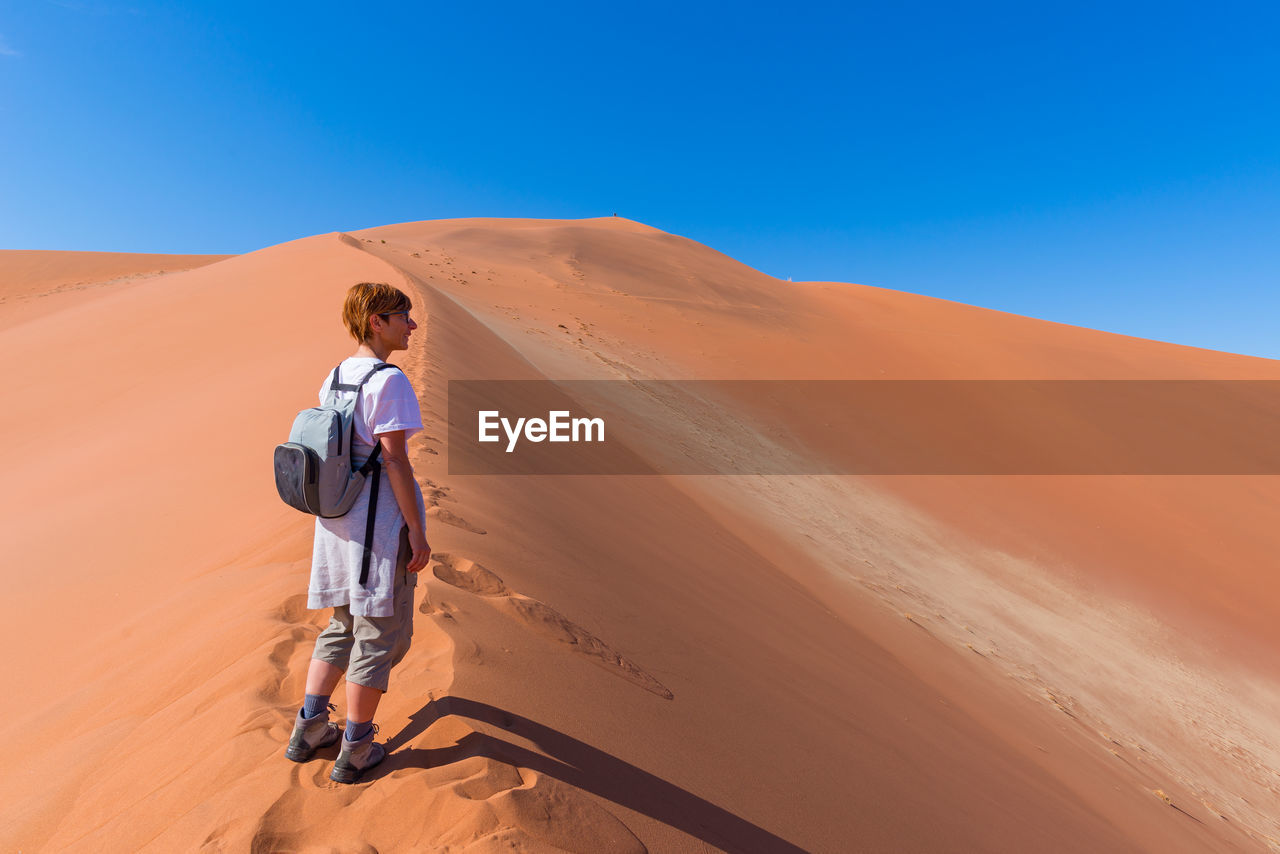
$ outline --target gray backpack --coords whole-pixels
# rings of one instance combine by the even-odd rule
[[[360,584],[365,585],[368,574],[381,468],[379,461],[381,446],[377,442],[367,462],[353,471],[351,455],[354,413],[362,386],[379,370],[397,367],[386,362],[373,367],[357,384],[340,384],[340,366],[334,370],[324,405],[299,412],[294,421],[288,441],[275,447],[274,466],[277,490],[282,500],[300,511],[325,518],[345,516],[361,493],[366,478],[372,478]],[[344,400],[338,400],[339,391],[356,393]]]

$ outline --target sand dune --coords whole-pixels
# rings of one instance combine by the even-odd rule
[[[226,259],[226,255],[170,255],[121,253],[0,250],[0,330],[22,321],[55,312],[67,306],[83,303],[108,292],[117,292],[140,280],[168,273],[191,269]]]
[[[1279,363],[1134,339],[853,284],[780,282],[698,244],[621,218],[577,221],[451,220],[318,236],[227,259],[125,259],[69,253],[1,253],[0,350],[11,359],[39,351],[42,378],[0,424],[16,453],[2,536],[18,654],[2,673],[17,690],[0,846],[7,850],[206,851],[1267,851],[1280,837],[1274,648],[1280,595],[1269,569],[1280,539],[1268,517],[1280,494],[1275,476],[1237,477],[542,477],[449,475],[446,381],[462,379],[1280,379]],[[397,358],[419,390],[427,428],[411,443],[437,557],[421,577],[414,649],[395,675],[378,720],[394,752],[370,780],[348,788],[328,783],[330,752],[301,767],[281,756],[321,614],[304,609],[312,523],[276,498],[265,461],[323,372],[350,350],[336,307],[356,280],[386,280],[410,290],[425,334]],[[689,433],[730,453],[769,443],[774,428],[828,453],[793,411],[757,397],[676,408]],[[645,457],[669,437],[635,437],[631,450]],[[62,287],[40,312],[17,307]],[[1074,413],[1061,429],[1082,429],[1088,414]]]

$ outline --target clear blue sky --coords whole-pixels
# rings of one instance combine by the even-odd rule
[[[0,5],[0,248],[241,253],[306,235],[414,220],[471,216],[579,218],[614,213],[698,240],[775,276],[868,283],[1133,335],[1280,358],[1280,3],[976,3],[774,4],[620,3],[370,4],[31,0]]]

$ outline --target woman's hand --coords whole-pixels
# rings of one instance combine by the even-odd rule
[[[407,566],[409,572],[417,573],[429,564],[431,549],[425,537],[424,531],[410,528],[408,537],[412,552],[412,556]]]
[[[413,555],[407,567],[408,571],[417,573],[429,563],[431,551],[422,528],[408,521],[419,518],[419,494],[406,448],[405,430],[376,434],[381,446],[386,475],[409,531],[409,540]]]

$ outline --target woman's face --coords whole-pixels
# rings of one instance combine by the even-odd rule
[[[410,316],[407,310],[371,316],[371,329],[391,351],[407,349],[411,333],[419,326]]]

